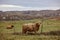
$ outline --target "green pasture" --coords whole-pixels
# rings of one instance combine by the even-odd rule
[[[42,23],[40,27],[38,32],[36,33],[41,33],[41,29],[43,34],[43,32],[46,32],[55,31],[59,31],[60,29],[60,20],[57,20],[53,19],[55,20],[49,19],[43,19],[43,22],[42,19],[34,19],[32,20],[25,20],[13,21],[0,21],[0,31],[1,35],[0,33],[0,39],[3,40],[60,40],[60,36],[56,35],[42,35],[44,34],[36,35],[38,34],[34,35],[29,35],[25,34],[27,35],[19,34],[15,34],[15,35],[12,33],[21,33],[22,31],[22,25],[26,23],[30,23],[34,22],[32,23],[37,22],[41,22]],[[6,29],[6,26],[9,24],[13,24],[14,26],[14,28],[12,29]],[[14,31],[14,29],[15,29],[15,30]]]

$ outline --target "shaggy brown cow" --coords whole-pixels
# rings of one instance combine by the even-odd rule
[[[24,24],[22,27],[22,33],[31,32],[35,32],[35,33],[39,30],[40,24],[41,23],[27,23],[29,24]]]
[[[15,26],[12,25],[9,25],[8,24],[7,29],[11,29]]]

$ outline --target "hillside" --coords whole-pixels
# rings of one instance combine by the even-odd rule
[[[60,17],[60,9],[58,10],[47,10],[35,11],[6,11],[4,12],[0,11],[0,20],[23,20],[21,19],[25,20],[34,19],[43,18],[41,17],[46,18],[53,18]]]

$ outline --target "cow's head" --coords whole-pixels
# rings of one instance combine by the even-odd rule
[[[37,27],[39,27],[41,23],[38,23],[37,21],[36,26]]]

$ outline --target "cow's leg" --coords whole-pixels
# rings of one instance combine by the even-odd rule
[[[26,34],[27,30],[23,30],[22,33],[25,34]]]

